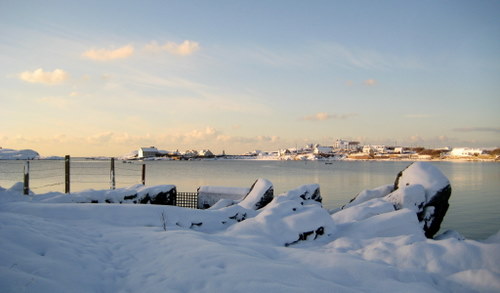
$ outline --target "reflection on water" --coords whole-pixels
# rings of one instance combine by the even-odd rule
[[[174,184],[179,191],[195,191],[199,186],[206,185],[249,187],[258,178],[265,178],[273,182],[276,195],[306,184],[316,183],[320,185],[324,206],[330,209],[342,206],[364,189],[368,189],[387,184],[393,184],[397,174],[408,166],[410,162],[353,161],[339,161],[329,165],[323,162],[303,161],[236,161],[214,160],[210,161],[146,161],[146,185]],[[452,193],[449,210],[442,225],[442,229],[454,229],[472,239],[482,239],[500,230],[500,164],[489,162],[433,162],[450,180],[452,187]],[[72,181],[71,188],[73,192],[88,189],[109,189],[109,161],[94,161],[72,160]],[[64,181],[64,161],[31,161],[32,177],[30,185],[34,187],[35,193],[64,190],[64,185],[56,185]],[[124,187],[140,183],[141,179],[141,161],[128,164],[116,162],[116,187]],[[9,187],[14,182],[22,181],[24,161],[0,161],[0,186]]]

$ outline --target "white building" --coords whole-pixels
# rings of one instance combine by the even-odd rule
[[[359,142],[355,141],[349,141],[341,139],[337,139],[335,142],[333,147],[336,149],[342,150],[355,151],[357,150],[359,146]]]
[[[333,147],[331,146],[316,146],[314,149],[313,153],[317,155],[326,154],[332,154],[333,152]]]
[[[371,153],[374,153],[375,152],[375,148],[370,145],[364,145],[362,151],[362,152],[367,154]]]
[[[141,147],[138,152],[138,158],[143,158],[156,157],[159,152],[157,148],[153,146],[149,147]]]
[[[386,146],[382,145],[367,145],[363,146],[362,152],[365,153],[369,154],[372,153],[387,153],[387,149]]]
[[[467,148],[453,148],[451,152],[450,153],[451,156],[470,156],[479,155],[483,153],[483,150],[479,149]]]

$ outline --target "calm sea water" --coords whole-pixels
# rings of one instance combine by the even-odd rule
[[[195,191],[199,186],[206,185],[248,187],[258,178],[265,178],[273,182],[276,194],[282,193],[304,184],[320,183],[324,207],[331,209],[342,206],[363,190],[393,183],[398,172],[407,167],[411,162],[397,161],[393,162],[379,161],[337,161],[330,164],[313,161],[203,160],[201,161],[146,161],[146,185],[172,184],[177,186],[177,191]],[[442,230],[453,229],[470,239],[484,239],[500,230],[500,164],[489,162],[431,162],[436,166],[449,178],[452,186],[452,193],[449,209],[442,225]],[[110,187],[110,161],[100,161],[71,159],[71,192],[87,189],[105,189]],[[64,190],[64,161],[30,161],[30,186],[35,193]],[[124,163],[116,161],[116,187],[124,187],[140,183],[142,162]],[[22,181],[24,161],[0,161],[0,186],[9,187],[15,182]]]

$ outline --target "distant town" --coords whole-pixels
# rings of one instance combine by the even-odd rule
[[[211,151],[207,149],[199,150],[189,150],[182,152],[178,150],[172,151],[161,150],[154,146],[142,147],[137,150],[120,158],[126,160],[182,160],[205,159],[221,158],[228,159],[251,159],[274,160],[324,160],[328,161],[335,160],[459,160],[482,161],[500,161],[500,148],[493,148],[489,149],[464,147],[456,148],[446,147],[434,149],[429,149],[422,147],[413,147],[378,145],[363,145],[356,141],[338,139],[331,145],[327,146],[316,144],[309,144],[301,148],[295,147],[269,151],[256,150],[242,154],[226,154],[224,151],[220,154],[215,154]]]

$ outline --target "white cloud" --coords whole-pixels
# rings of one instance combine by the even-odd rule
[[[134,49],[132,45],[128,45],[114,50],[102,49],[92,49],[85,52],[81,55],[89,59],[101,61],[105,61],[117,59],[121,59],[129,57],[134,53]]]
[[[41,68],[34,71],[26,71],[19,74],[19,78],[27,82],[34,83],[39,83],[51,85],[59,84],[63,82],[68,79],[69,75],[65,71],[60,69],[56,69],[52,72],[48,71],[45,71]]]
[[[114,133],[112,132],[102,132],[104,133],[100,133],[87,137],[87,142],[93,144],[101,144],[110,142],[113,138],[114,137]]]
[[[302,120],[315,121],[322,121],[331,119],[338,120],[344,120],[358,115],[354,113],[344,114],[331,114],[324,112],[319,112],[313,115],[309,115],[302,118]]]
[[[500,133],[500,127],[466,127],[462,128],[457,128],[453,129],[454,131],[461,132],[485,132]]]
[[[195,140],[205,140],[213,138],[217,138],[218,132],[215,128],[207,126],[206,128],[202,130],[198,130],[196,129],[183,135],[183,138],[188,141]]]
[[[159,45],[155,40],[151,42],[145,46],[145,50],[152,52],[166,51],[173,55],[186,56],[190,55],[194,53],[200,49],[200,46],[198,42],[190,41],[191,40],[186,40],[180,44],[173,42],[168,42],[163,45]]]
[[[369,80],[365,80],[364,83],[363,81],[364,85],[369,86],[375,86],[377,83],[378,82],[374,79],[367,79]]]

